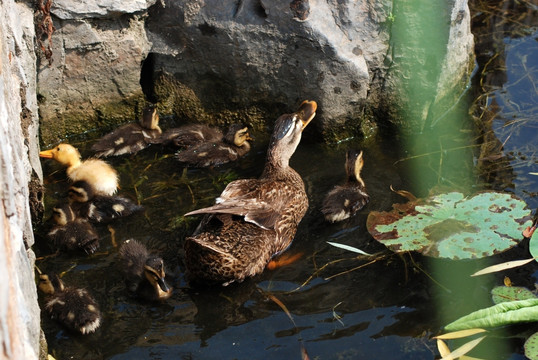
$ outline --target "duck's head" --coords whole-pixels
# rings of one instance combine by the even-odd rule
[[[55,224],[62,226],[66,225],[69,222],[74,220],[76,216],[73,210],[69,204],[67,203],[62,203],[64,204],[59,204],[54,207],[52,211],[52,215],[51,217]]]
[[[53,159],[63,165],[68,167],[73,166],[80,164],[81,160],[81,156],[78,150],[73,146],[69,144],[60,144],[49,150],[41,151],[39,154],[40,157]]]
[[[52,273],[48,274],[39,274],[39,281],[38,286],[39,290],[46,294],[52,295],[56,292],[60,292],[65,289],[65,285],[56,274]]]
[[[234,124],[230,126],[225,137],[225,141],[236,146],[241,147],[248,144],[248,140],[252,141],[253,139],[248,132],[248,128],[243,126],[242,124]]]
[[[140,119],[140,124],[144,127],[148,129],[159,130],[157,131],[162,132],[159,126],[159,117],[156,106],[152,104],[144,108],[141,120]]]
[[[302,132],[304,129],[314,117],[316,113],[317,105],[316,101],[304,101],[300,106],[298,111],[291,114],[286,114],[282,115],[276,120],[273,132],[269,143],[268,156],[269,162],[281,164],[283,166],[287,166],[289,160],[295,151],[301,139]]]
[[[165,280],[165,273],[163,260],[159,257],[149,257],[146,261],[144,268],[144,273],[146,278],[154,288],[157,298],[163,300],[169,298],[172,294],[172,289],[168,285]]]
[[[346,154],[346,172],[348,179],[357,181],[362,184],[363,188],[365,185],[362,179],[360,174],[364,164],[363,153],[362,151],[353,150],[349,150]]]
[[[80,180],[73,183],[69,188],[68,193],[68,197],[70,201],[83,203],[88,201],[92,199],[95,195],[95,191],[92,185],[83,180]]]

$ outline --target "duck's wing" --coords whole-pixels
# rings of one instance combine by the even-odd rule
[[[123,126],[106,135],[93,144],[91,148],[96,154],[97,157],[101,157],[116,156],[135,153],[147,147],[150,142],[150,140],[159,136],[159,132],[157,130],[147,129],[136,123],[132,123]]]
[[[189,212],[185,216],[200,214],[209,214],[214,213],[229,214],[243,216],[245,221],[255,224],[265,229],[273,229],[276,222],[280,217],[288,199],[285,189],[285,184],[279,182],[269,183],[256,179],[244,179],[231,182],[217,199],[215,205],[205,208]]]

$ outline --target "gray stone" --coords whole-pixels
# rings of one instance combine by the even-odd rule
[[[55,26],[52,67],[43,62],[39,75],[42,121],[46,128],[58,134],[78,132],[97,127],[99,117],[133,121],[126,114],[118,115],[103,107],[107,102],[114,104],[140,95],[140,76],[141,64],[148,54],[152,53],[144,78],[154,80],[158,71],[173,74],[180,83],[190,89],[205,107],[239,109],[259,104],[291,110],[304,99],[315,99],[319,105],[316,125],[323,135],[344,127],[353,135],[359,134],[364,123],[392,123],[408,130],[420,130],[430,121],[433,103],[439,108],[448,106],[447,95],[452,88],[462,89],[461,78],[468,77],[473,44],[466,0],[437,4],[436,20],[439,37],[435,40],[435,71],[443,74],[433,74],[431,69],[407,70],[408,61],[419,63],[433,55],[426,50],[409,43],[400,47],[398,22],[412,30],[410,40],[427,34],[421,26],[424,15],[419,11],[405,12],[412,7],[404,2],[364,0],[238,0],[162,0],[158,2],[131,1],[127,3],[107,2],[74,3],[64,0],[53,4],[53,19]],[[412,104],[405,91],[409,77],[421,81],[425,94],[423,103]],[[400,116],[409,109],[415,114],[410,121]],[[73,128],[74,118],[87,125]],[[44,141],[48,144],[54,136],[45,132]],[[435,7],[426,1],[424,8],[430,10]]]
[[[156,0],[151,1],[141,0],[116,1],[112,0],[96,0],[82,1],[60,0],[54,0],[51,12],[52,13],[59,18],[65,20],[71,20],[97,18],[115,18],[124,14],[131,14],[146,11],[148,7],[154,4]]]
[[[0,289],[0,336],[4,356],[9,359],[37,359],[39,355],[40,325],[40,314],[34,277],[34,255],[30,248],[34,242],[29,204],[29,184],[33,173],[42,178],[40,163],[38,156],[38,118],[36,94],[36,76],[34,42],[33,8],[24,3],[5,0],[0,7],[0,102],[0,132],[2,140],[0,144],[0,220],[2,224],[0,234],[0,281],[3,285]]]

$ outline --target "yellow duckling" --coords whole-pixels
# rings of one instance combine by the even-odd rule
[[[38,287],[45,295],[45,309],[51,317],[71,330],[79,332],[83,334],[88,334],[96,331],[99,327],[101,323],[101,314],[97,303],[87,290],[78,288],[66,287],[60,278],[55,274],[40,274]]]
[[[324,199],[321,210],[326,220],[330,222],[338,222],[349,218],[353,216],[369,202],[369,196],[366,192],[365,184],[360,174],[364,164],[363,151],[349,150],[346,154],[346,170],[347,180],[345,184],[336,186],[328,193]]]
[[[90,184],[95,190],[97,194],[106,195],[113,195],[117,190],[119,186],[119,179],[118,174],[114,168],[104,161],[99,159],[87,159],[82,162],[80,153],[76,148],[69,144],[60,144],[52,149],[39,152],[39,157],[52,159],[67,167],[66,171],[69,178],[74,182],[83,180]]]

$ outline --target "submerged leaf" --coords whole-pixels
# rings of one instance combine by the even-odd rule
[[[428,256],[456,259],[483,258],[506,250],[517,244],[522,238],[521,233],[530,219],[531,213],[524,202],[512,194],[489,191],[465,198],[462,193],[454,192],[436,195],[425,199],[419,199],[403,204],[394,204],[391,212],[371,212],[368,217],[367,227],[372,236],[395,252],[418,251]]]
[[[470,351],[480,343],[485,337],[486,336],[481,337],[473,340],[466,343],[445,356],[443,356],[441,360],[450,360],[459,358]]]
[[[522,287],[510,286],[497,286],[491,290],[492,295],[493,303],[498,304],[503,302],[532,299],[537,297],[536,295],[526,288]]]
[[[449,331],[453,331],[474,328],[486,328],[502,326],[512,324],[538,321],[538,298],[500,303],[491,307],[481,309],[460,318],[446,326],[445,329]]]
[[[357,248],[347,245],[338,243],[330,242],[328,241],[327,243],[333,246],[340,248],[357,253],[368,256],[372,255]]]
[[[511,261],[494,265],[487,267],[472,274],[471,276],[477,276],[491,273],[500,271],[517,267],[524,265],[534,260],[534,258],[530,258],[530,259]]]
[[[433,337],[433,338],[438,339],[455,339],[469,336],[484,332],[488,331],[487,330],[479,328],[472,328],[474,329],[469,329],[451,332]]]
[[[451,352],[448,346],[445,342],[440,339],[437,339],[437,347],[441,357],[446,357]]]

